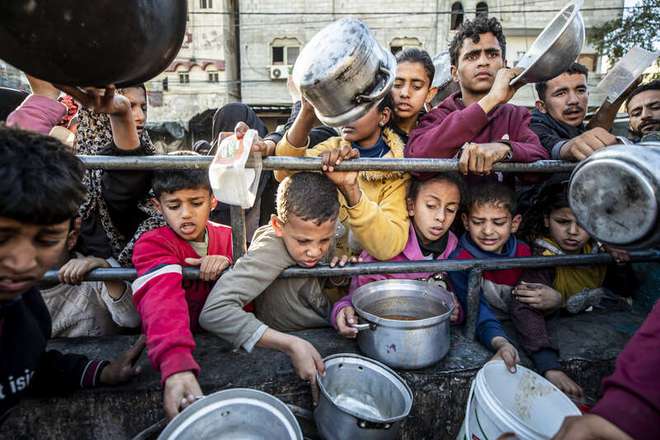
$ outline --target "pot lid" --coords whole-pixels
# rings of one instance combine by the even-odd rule
[[[245,439],[302,440],[303,436],[299,425],[293,414],[283,402],[271,395],[254,389],[237,388],[220,391],[207,396],[189,406],[172,420],[158,438],[160,440],[176,440],[191,439],[200,440]]]
[[[655,228],[658,209],[655,191],[649,178],[640,167],[620,158],[604,156],[588,161],[574,171],[569,190],[569,203],[578,221],[592,236],[601,241],[617,245],[630,244],[641,239]]]

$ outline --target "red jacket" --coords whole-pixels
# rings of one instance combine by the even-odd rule
[[[483,143],[496,142],[507,139],[512,147],[512,162],[532,162],[549,158],[548,151],[542,146],[538,137],[529,127],[531,116],[526,108],[508,104],[499,105],[487,115],[477,102],[465,107],[457,93],[449,96],[437,107],[422,117],[417,127],[412,130],[405,151],[405,156],[415,158],[454,158],[465,142]]]
[[[213,284],[198,280],[182,280],[182,267],[188,266],[185,262],[185,258],[200,258],[194,249],[171,229],[165,226],[143,234],[135,244],[132,260],[139,276],[133,283],[133,299],[143,323],[143,330],[147,337],[148,356],[154,368],[160,370],[163,381],[175,373],[185,371],[199,372],[199,366],[191,354],[196,345],[191,332],[199,328],[198,319],[204,304]],[[208,237],[208,255],[222,255],[232,259],[232,236],[230,227],[208,221],[207,225]]]
[[[604,381],[604,395],[591,412],[608,420],[635,439],[640,440],[646,440],[657,439],[660,432],[660,374],[658,370],[660,366],[660,302],[657,302],[653,309],[641,327],[635,334],[618,357],[614,374]]]

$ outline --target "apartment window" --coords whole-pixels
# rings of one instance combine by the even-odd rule
[[[200,9],[213,9],[212,0],[200,0]]]
[[[422,43],[418,38],[414,37],[398,37],[391,40],[389,46],[391,51],[395,56],[399,52],[405,49],[413,47],[422,48]]]
[[[396,55],[403,50],[403,47],[398,45],[392,45],[391,44],[390,49],[392,53],[392,54]]]
[[[162,90],[164,91],[168,91],[169,89],[169,82],[167,77],[162,80]]]
[[[488,15],[488,6],[486,2],[478,2],[476,6],[476,17],[481,17],[479,16],[487,17]]]
[[[219,73],[215,71],[210,71],[212,72],[208,72],[208,82],[214,83],[218,83],[219,81]]]
[[[301,43],[296,38],[284,37],[282,38],[275,38],[271,43],[271,65],[294,65],[300,53]]]
[[[459,2],[454,2],[451,7],[451,17],[450,30],[457,30],[459,26],[463,23],[464,14],[463,5]]]
[[[190,82],[189,73],[187,72],[180,72],[178,73],[179,79],[179,83],[182,84],[187,84]]]

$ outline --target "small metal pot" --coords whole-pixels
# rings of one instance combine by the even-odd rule
[[[396,62],[394,56],[379,45],[365,24],[360,20],[353,18],[343,18],[332,23],[321,30],[305,45],[298,58],[293,70],[293,80],[303,96],[312,104],[320,121],[328,126],[341,126],[360,118],[378,103],[390,90],[394,81]]]
[[[240,388],[235,388],[217,392],[200,399],[174,418],[160,434],[158,440],[212,440],[233,439],[258,440],[266,438],[276,440],[303,440],[303,434],[297,421],[290,409],[283,402],[271,395],[257,390]]]
[[[357,339],[361,351],[370,357],[378,360],[391,367],[407,369],[424,368],[441,360],[449,350],[450,342],[450,319],[454,306],[450,293],[440,287],[424,281],[389,279],[367,284],[355,290],[352,297],[352,302],[360,322],[356,327],[359,331]]]
[[[582,5],[582,0],[578,0],[567,5],[557,14],[536,39],[526,53],[515,65],[525,70],[510,82],[511,86],[521,81],[524,84],[550,80],[563,72],[576,60],[582,49],[585,39],[585,25],[579,10]]]
[[[404,380],[391,369],[380,363],[356,354],[335,354],[324,359],[326,370],[325,376],[316,375],[320,391],[319,405],[314,409],[314,418],[320,435],[327,440],[345,440],[349,439],[372,440],[386,440],[398,438],[401,421],[411,412],[413,401],[412,392]]]
[[[660,223],[658,214],[660,203],[660,142],[631,145],[619,145],[598,151],[579,164],[572,173],[569,189],[569,203],[580,225],[598,240],[615,246],[630,249],[644,249],[660,244]]]

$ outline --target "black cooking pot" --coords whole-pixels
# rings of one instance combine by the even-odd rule
[[[112,84],[122,87],[143,83],[162,72],[176,56],[183,41],[186,26],[187,0],[1,0],[0,5],[0,58],[35,77],[58,84],[78,86],[100,86]]]

